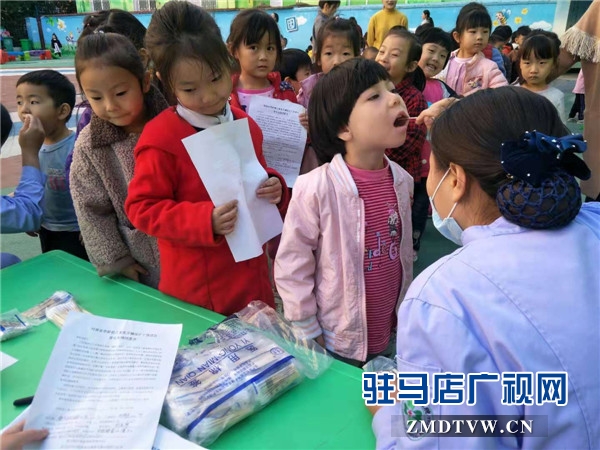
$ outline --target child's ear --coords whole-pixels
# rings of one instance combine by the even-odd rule
[[[155,74],[155,75],[159,81],[163,82],[160,72],[156,71]]]
[[[411,73],[411,72],[415,71],[418,66],[418,62],[416,61],[411,61],[407,66],[406,71],[407,73]]]
[[[66,120],[72,110],[70,105],[67,103],[62,103],[58,108],[58,116],[59,120]]]
[[[456,43],[460,44],[460,33],[456,32],[458,31],[453,31],[452,34],[452,36]]]
[[[285,77],[283,81],[287,82],[287,83],[291,84],[293,83],[291,82],[296,80],[292,80],[291,77],[287,76],[288,77]]]
[[[226,44],[228,52],[230,53],[233,58],[237,59],[235,50],[230,42]]]
[[[352,137],[352,134],[347,124],[338,132],[338,138],[345,142],[346,142],[350,141]]]

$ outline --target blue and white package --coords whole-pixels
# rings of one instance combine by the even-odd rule
[[[214,442],[223,431],[262,408],[299,383],[307,376],[313,378],[325,371],[332,359],[316,344],[303,342],[295,357],[289,345],[298,346],[291,326],[280,318],[274,310],[263,304],[257,309],[262,318],[273,325],[267,330],[255,327],[265,324],[251,324],[241,319],[243,313],[231,316],[190,341],[189,345],[179,349],[164,404],[162,421],[165,425],[185,438],[204,446]]]

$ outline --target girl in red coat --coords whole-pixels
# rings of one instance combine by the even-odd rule
[[[254,300],[261,300],[274,307],[274,303],[265,254],[252,259],[236,263],[224,237],[234,230],[238,214],[236,200],[215,208],[181,140],[213,125],[248,117],[243,111],[227,104],[231,93],[230,58],[215,21],[205,10],[188,2],[168,2],[153,15],[147,31],[145,44],[166,92],[176,106],[169,108],[147,124],[135,149],[135,172],[130,187],[125,209],[134,227],[158,239],[161,267],[159,290],[183,300],[226,315],[236,312]],[[248,118],[252,139],[257,157],[270,176],[258,189],[256,195],[284,209],[289,199],[285,183],[277,173],[267,167],[262,152],[262,134],[255,122]],[[205,149],[215,152],[219,149]]]

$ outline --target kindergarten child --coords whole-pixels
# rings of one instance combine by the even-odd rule
[[[446,66],[448,62],[448,58],[452,50],[451,35],[440,28],[431,28],[426,30],[418,37],[422,45],[422,54],[418,64],[422,70],[426,78],[426,83],[423,94],[429,106],[444,98],[453,97],[458,95],[447,84],[440,80],[435,78]]]
[[[51,39],[51,46],[54,53],[58,58],[62,57],[62,44],[55,33],[53,33]]]
[[[482,51],[486,48],[492,24],[491,18],[487,10],[483,5],[476,3],[469,3],[462,8],[457,18],[455,31],[453,31],[453,37],[459,45],[459,49],[451,53],[450,59],[446,68],[439,74],[438,78],[446,82],[458,95],[468,95],[481,89],[498,87],[508,84],[506,79],[495,62],[486,58]]]
[[[125,206],[126,213],[135,227],[157,238],[160,252],[161,268],[159,289],[169,295],[226,315],[236,312],[254,300],[261,300],[274,307],[274,300],[269,278],[269,270],[265,254],[236,263],[224,237],[235,228],[238,215],[236,200],[215,207],[181,140],[217,124],[247,118],[257,158],[271,176],[256,190],[257,197],[276,205],[283,211],[287,204],[287,189],[279,174],[267,167],[262,152],[262,134],[257,124],[240,109],[228,104],[232,89],[230,56],[212,16],[205,10],[187,1],[168,2],[154,13],[146,33],[146,46],[165,89],[177,101],[177,105],[164,111],[146,125],[135,149],[135,170]],[[206,152],[219,152],[218,148],[209,148]]]
[[[239,13],[231,23],[230,33],[227,44],[229,51],[238,63],[240,72],[232,76],[233,89],[230,101],[231,106],[242,109],[247,113],[252,96],[263,96],[297,103],[296,96],[292,87],[289,83],[282,83],[279,72],[274,71],[275,67],[281,60],[282,53],[280,32],[277,24],[273,18],[264,11],[256,9],[246,9]]]
[[[341,1],[337,0],[319,0],[318,5],[319,11],[313,25],[312,33],[311,38],[311,42],[313,46],[313,54],[316,54],[316,49],[318,45],[317,37],[321,28],[329,19],[334,18],[335,14],[341,3]]]
[[[166,100],[150,82],[150,75],[145,69],[138,52],[131,41],[122,35],[114,33],[96,33],[79,40],[75,61],[77,80],[93,111],[90,122],[81,132],[76,143],[70,175],[70,181],[75,207],[88,253],[100,276],[119,273],[132,279],[157,288],[160,273],[157,240],[134,228],[125,213],[124,206],[129,185],[134,173],[134,149],[145,123],[167,107]]]
[[[402,98],[406,106],[409,116],[416,117],[427,108],[427,103],[421,91],[425,88],[425,76],[418,64],[421,58],[422,48],[416,36],[409,31],[401,27],[393,27],[388,33],[380,47],[376,60],[385,68],[395,86],[397,92]],[[414,120],[408,123],[406,138],[403,144],[398,147],[386,149],[386,154],[390,159],[398,164],[412,176],[415,184],[415,191],[424,191],[425,186],[421,184],[421,174],[422,168],[421,155],[426,142],[427,129],[425,125],[417,125]],[[412,211],[413,245],[414,252],[413,259],[416,260],[418,251],[420,247],[420,239],[425,227],[428,209],[426,206]]]
[[[556,68],[558,64],[558,56],[557,47],[553,41],[548,36],[541,34],[532,34],[523,41],[519,51],[520,85],[529,90],[545,97],[555,106],[563,123],[566,123],[566,117],[564,103],[564,94],[558,89],[549,85],[548,81],[552,73]]]
[[[405,139],[408,121],[407,109],[384,68],[371,60],[356,58],[336,66],[316,84],[309,108],[310,131],[315,149],[323,165],[298,178],[287,214],[281,242],[275,263],[275,278],[278,290],[283,300],[285,316],[299,328],[306,338],[314,339],[340,360],[359,366],[380,354],[395,355],[393,332],[396,326],[396,311],[412,279],[412,261],[410,211],[413,182],[408,173],[384,155],[386,149],[400,146]]]
[[[312,70],[312,64],[309,55],[305,52],[299,49],[286,49],[283,50],[281,62],[279,66],[279,72],[282,80],[290,84],[296,94],[299,92],[302,81],[311,76]]]
[[[43,253],[55,250],[61,250],[87,260],[88,258],[85,249],[80,240],[80,231],[66,177],[65,165],[67,157],[73,149],[75,142],[75,135],[66,125],[71,115],[76,96],[73,84],[62,74],[53,70],[40,70],[27,73],[18,79],[16,87],[17,108],[20,119],[24,122],[25,116],[29,114],[40,119],[46,135],[39,154],[40,168],[46,177],[44,196],[42,203],[43,217],[40,230],[30,230],[33,236],[39,236]]]
[[[309,101],[312,90],[319,79],[337,65],[352,58],[360,56],[360,37],[354,25],[348,20],[338,18],[334,18],[327,21],[321,28],[317,37],[315,59],[319,72],[310,76],[301,82],[301,88],[297,97],[299,103],[308,108]]]

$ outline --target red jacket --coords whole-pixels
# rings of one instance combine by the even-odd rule
[[[195,133],[195,129],[175,112],[175,108],[171,107],[164,111],[146,125],[135,148],[135,166],[134,177],[130,183],[125,208],[128,218],[136,228],[158,239],[161,268],[159,290],[187,302],[227,315],[238,311],[254,300],[261,300],[273,307],[274,302],[266,255],[236,263],[224,237],[213,235],[211,216],[214,206],[181,140]],[[284,180],[278,173],[267,167],[262,152],[262,133],[256,123],[249,118],[250,130],[257,157],[270,176],[277,176],[284,187],[279,209],[286,208],[289,200]],[[248,117],[244,112],[236,108],[231,108],[235,120]]]
[[[398,164],[412,176],[415,182],[421,182],[421,169],[422,171],[421,153],[426,140],[427,129],[425,125],[417,125],[412,119],[408,125],[406,139],[403,145],[396,148],[386,149],[386,154],[390,159]],[[422,93],[412,83],[411,77],[407,77],[395,87],[406,105],[408,113],[410,117],[417,117],[424,110],[428,108],[427,103]]]
[[[294,103],[298,103],[295,92],[290,84],[286,82],[282,82],[281,77],[279,72],[270,72],[267,77],[274,89],[273,98],[283,100],[288,100]],[[238,74],[233,74],[232,77],[233,90],[229,101],[231,106],[236,108],[243,109],[239,102],[239,99],[237,93],[237,87],[240,75]]]

